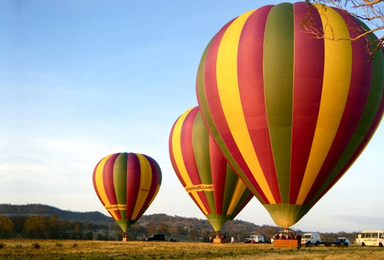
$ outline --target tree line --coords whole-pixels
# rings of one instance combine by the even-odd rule
[[[35,239],[62,239],[85,240],[121,240],[123,235],[118,225],[114,222],[96,223],[76,221],[61,220],[55,215],[49,216],[0,216],[0,239],[24,238]],[[143,220],[136,223],[129,228],[127,234],[129,240],[143,240],[144,238],[156,233],[160,233],[165,234],[167,240],[204,242],[208,242],[216,235],[206,220],[192,219],[178,217],[174,217],[158,214],[160,215],[143,216]],[[242,242],[252,234],[262,234],[269,239],[281,229],[279,227],[266,225],[259,226],[254,224],[242,221],[234,220],[226,223],[220,232],[224,234],[229,238],[233,237],[236,242]],[[356,233],[337,232],[339,233],[322,233],[321,238],[325,241],[334,241],[340,236],[345,236],[352,242],[356,238]],[[299,229],[295,231],[302,233]]]
[[[0,216],[0,238],[4,239],[17,238],[42,239],[64,239],[99,240],[121,240],[123,235],[118,225],[113,222],[97,223],[74,221],[59,220],[55,214],[50,216]],[[207,242],[216,235],[205,220],[191,219],[186,220],[182,218],[158,215],[143,218],[144,220],[133,225],[128,230],[127,235],[130,240],[143,240],[144,238],[156,233],[161,233],[166,235],[167,240],[171,239],[181,241],[203,241]],[[250,235],[253,231],[252,224],[246,225],[240,221],[230,221],[223,227],[222,232],[228,237],[233,237],[238,241],[242,241]],[[272,233],[277,231],[277,227],[273,228],[269,227],[270,231],[266,233]]]
[[[20,238],[43,239],[67,239],[90,240],[97,239],[102,240],[107,239],[112,239],[112,237],[117,235],[114,227],[109,227],[110,224],[96,224],[87,222],[69,221],[61,221],[54,215],[50,216],[13,216],[9,217],[5,216],[0,216],[0,238]]]

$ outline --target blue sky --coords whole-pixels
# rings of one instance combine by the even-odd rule
[[[173,170],[168,155],[168,136],[172,125],[179,115],[197,104],[195,92],[195,76],[202,52],[211,38],[226,22],[246,11],[280,1],[169,1],[93,1],[6,0],[0,2],[0,91],[0,203],[24,204],[31,203],[41,203],[76,211],[100,211],[107,214],[94,192],[91,178],[93,169],[101,158],[114,152],[135,152],[147,154],[158,162],[163,171],[163,182],[159,194],[145,214],[160,213],[190,217],[204,218],[182,187]],[[325,232],[356,231],[364,229],[384,229],[384,211],[383,194],[384,172],[382,164],[384,141],[384,126],[381,125],[367,148],[348,172],[305,217],[292,228]],[[236,218],[260,225],[266,224],[275,225],[267,212],[254,198]]]

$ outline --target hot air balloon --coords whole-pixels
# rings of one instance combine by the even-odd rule
[[[207,218],[214,230],[218,233],[227,220],[233,220],[235,217],[250,200],[253,196],[229,165],[219,148],[210,136],[205,126],[200,113],[198,107],[190,109],[180,116],[174,124],[171,131],[169,139],[169,146],[170,158],[174,169],[180,181],[188,193],[199,208]]]
[[[276,224],[284,228],[290,227],[303,217],[311,208],[342,176],[357,158],[371,138],[382,117],[384,105],[383,99],[384,71],[383,50],[376,52],[371,62],[366,48],[377,38],[372,34],[357,41],[337,40],[354,38],[362,32],[365,25],[357,19],[338,9],[317,4],[311,5],[304,3],[270,5],[249,11],[230,21],[214,36],[203,53],[197,74],[197,96],[201,112],[210,132],[230,163],[249,188],[268,211]],[[323,37],[317,37],[309,31],[323,32]],[[306,20],[312,30],[302,25]]]
[[[154,159],[146,155],[135,153],[116,153],[104,157],[96,166],[93,173],[93,185],[98,197],[106,209],[121,228],[125,236],[128,227],[136,222],[143,214],[152,202],[159,190],[161,183],[161,171],[159,166]]]

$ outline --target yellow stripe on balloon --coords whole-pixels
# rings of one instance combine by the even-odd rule
[[[238,179],[233,195],[227,211],[227,215],[232,215],[242,196],[246,188],[245,184],[239,179]]]
[[[191,108],[182,114],[176,122],[174,126],[174,128],[172,136],[172,150],[174,155],[174,159],[181,176],[181,177],[185,183],[186,187],[193,186],[191,179],[190,179],[183,160],[183,157],[181,149],[180,136],[182,126],[184,121],[186,117],[193,108]],[[208,212],[196,191],[192,191],[190,194],[195,200],[200,208],[204,213],[205,215],[209,213]]]
[[[260,187],[271,204],[275,203],[274,198],[261,168],[260,163],[255,152],[245,119],[242,107],[238,85],[237,68],[237,56],[239,40],[243,26],[247,19],[256,10],[251,10],[238,17],[227,29],[223,36],[218,50],[217,61],[217,73],[216,71],[218,90],[220,99],[223,110],[228,126],[236,144],[242,156]]]
[[[152,169],[150,164],[146,158],[141,154],[136,154],[139,160],[140,164],[140,169],[141,175],[139,187],[139,191],[137,199],[132,216],[132,219],[136,219],[138,214],[139,214],[148,196],[151,187],[152,179]]]
[[[112,155],[112,154],[103,158],[98,164],[96,168],[95,177],[96,188],[100,197],[102,202],[106,208],[110,207],[111,205],[109,201],[104,187],[103,180],[103,175],[104,167],[107,161]],[[110,209],[112,210],[108,210],[108,211],[112,216],[115,219],[117,219],[117,216],[114,210]]]
[[[350,40],[339,40],[342,39],[349,39],[350,37],[348,29],[342,17],[333,9],[319,4],[315,5],[321,17],[324,33],[325,56],[323,82],[323,87],[319,112],[315,133],[307,165],[297,201],[297,205],[302,205],[310,190],[322,166],[334,140],[336,134],[344,111],[349,91],[352,66],[352,49]]]

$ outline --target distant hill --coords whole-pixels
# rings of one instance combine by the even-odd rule
[[[39,204],[16,205],[8,204],[0,204],[0,215],[9,217],[14,216],[24,216],[28,217],[33,216],[50,216],[54,215],[58,217],[58,219],[65,221],[72,221],[96,223],[102,223],[115,222],[112,218],[96,211],[92,212],[76,212],[67,210],[63,210],[52,206]],[[142,226],[146,226],[152,223],[158,223],[165,224],[176,227],[179,226],[183,226],[192,227],[198,229],[211,229],[209,222],[205,219],[192,218],[176,216],[171,216],[164,214],[153,214],[151,215],[143,215],[137,223],[136,225]],[[243,230],[251,233],[257,226],[255,224],[239,220],[230,221],[225,224],[224,228],[235,228],[234,225]]]
[[[137,223],[137,225],[143,226],[147,226],[151,223],[162,223],[166,224],[171,227],[187,227],[204,230],[211,230],[212,228],[209,223],[206,219],[191,218],[178,216],[171,216],[164,214],[154,214],[150,215],[143,215]],[[222,229],[225,233],[226,230],[235,230],[237,229],[246,232],[253,232],[259,226],[252,223],[240,220],[235,220],[233,221],[229,221],[224,225]]]
[[[50,216],[54,215],[58,217],[59,220],[66,221],[88,222],[95,224],[102,224],[115,223],[112,218],[99,212],[76,212],[67,210],[63,210],[52,206],[39,204],[16,205],[8,204],[0,204],[0,215],[9,217],[22,216],[26,217],[35,216]],[[145,228],[151,225],[158,227],[162,225],[172,228],[172,227],[176,228],[185,227],[189,229],[204,230],[210,231],[212,228],[206,219],[191,218],[178,216],[171,216],[164,214],[154,214],[150,215],[143,215],[136,224],[129,229],[141,228]],[[260,226],[254,224],[249,222],[238,220],[228,221],[222,229],[223,233],[229,230],[237,232],[245,232],[248,234],[260,229]]]
[[[16,216],[28,216],[26,217],[35,216],[50,216],[54,215],[58,217],[58,219],[65,221],[69,221],[88,222],[97,224],[98,223],[104,223],[113,222],[113,219],[101,213],[96,211],[90,212],[77,212],[66,210],[62,210],[58,208],[51,206],[39,204],[16,205],[6,204],[0,204],[0,215],[9,217]]]

